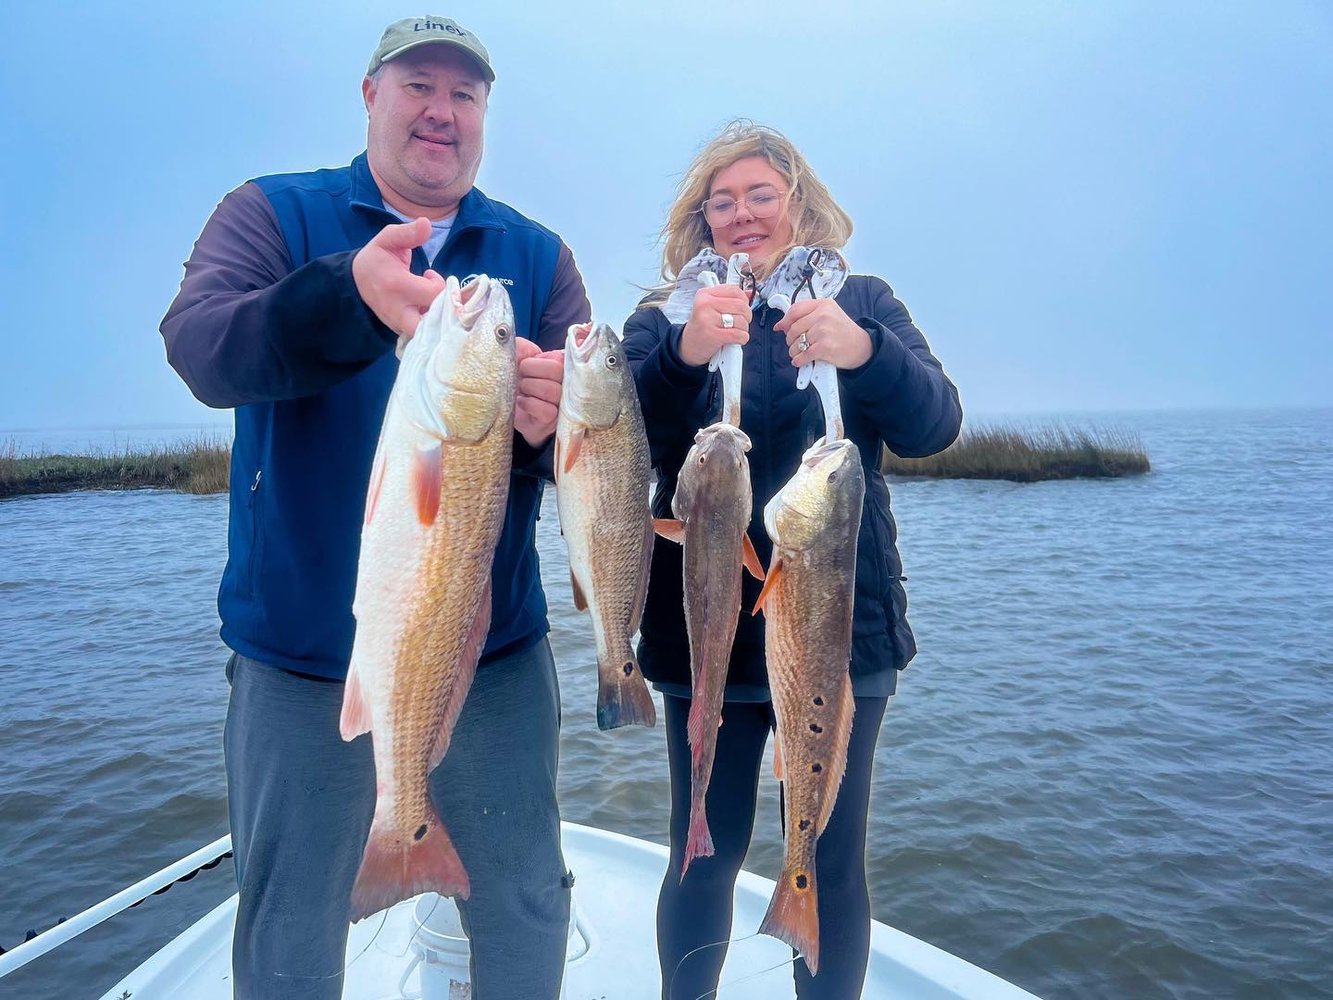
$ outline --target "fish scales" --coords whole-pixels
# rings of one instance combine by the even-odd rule
[[[576,606],[591,613],[598,663],[597,723],[603,731],[628,724],[655,725],[656,711],[632,647],[646,597],[654,527],[648,502],[651,467],[647,438],[629,366],[619,339],[606,324],[580,324],[570,328],[565,351],[565,381],[557,424],[555,457],[558,511],[567,547]]]
[[[396,808],[406,810],[398,828],[416,830],[426,818],[421,808],[429,802],[426,771],[419,766],[422,747],[432,747],[427,765],[433,770],[445,753],[453,726],[472,679],[480,649],[476,647],[476,633],[484,640],[490,621],[490,564],[502,524],[512,450],[511,435],[491,433],[478,445],[442,447],[441,512],[428,536],[428,548],[423,554],[420,586],[399,639],[398,659],[403,668],[390,689],[390,714],[401,722],[391,736],[389,785],[403,789]]]
[[[443,757],[469,689],[490,622],[490,572],[505,510],[512,457],[512,424],[516,380],[512,308],[502,285],[483,276],[465,291],[451,277],[407,347],[391,394],[371,476],[353,609],[358,622],[340,726],[345,740],[371,731],[377,783],[376,814],[351,899],[354,920],[425,890],[466,897],[470,890],[467,874],[430,797],[429,774]]]
[[[752,445],[747,435],[726,421],[700,429],[680,471],[671,506],[677,520],[657,522],[660,534],[682,542],[684,608],[691,655],[692,690],[687,732],[691,753],[691,811],[681,873],[682,880],[694,858],[712,856],[714,847],[707,821],[706,802],[715,755],[731,652],[741,604],[743,564],[759,579],[764,575],[746,531],[751,516],[752,498],[747,452]]]
[[[809,449],[797,473],[765,509],[766,525],[775,545],[761,602],[764,610],[768,679],[777,722],[777,754],[785,793],[785,860],[772,901],[760,929],[787,942],[801,953],[813,975],[818,972],[819,952],[816,844],[831,815],[845,770],[854,705],[849,669],[857,538],[865,486],[858,450],[847,440]]]

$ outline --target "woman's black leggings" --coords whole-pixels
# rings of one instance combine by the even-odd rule
[[[725,703],[715,762],[707,794],[707,816],[716,854],[693,860],[683,881],[679,878],[690,813],[691,760],[687,737],[688,698],[665,696],[665,721],[671,782],[670,861],[658,899],[657,931],[663,1000],[695,1000],[716,990],[727,946],[707,947],[731,938],[733,889],[751,839],[762,754],[774,722],[771,703]],[[811,978],[803,960],[794,961],[796,996],[802,1000],[850,1000],[861,996],[869,952],[870,914],[865,868],[866,824],[874,750],[888,698],[856,698],[846,771],[830,821],[816,844],[821,971]]]

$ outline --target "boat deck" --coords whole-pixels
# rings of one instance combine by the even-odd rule
[[[563,831],[566,860],[578,879],[573,891],[575,913],[563,993],[565,1000],[651,1000],[660,996],[654,925],[657,892],[667,864],[666,848],[609,832],[566,823]],[[449,946],[454,944],[465,977],[466,941],[440,936],[456,911],[450,902],[431,895],[403,902],[352,927],[349,938],[344,995],[347,1000],[460,1000],[470,995],[465,986],[450,986]],[[921,1000],[1035,1000],[1032,995],[946,952],[876,921],[872,928],[871,955],[864,997]],[[234,896],[198,921],[109,991],[105,999],[170,997],[179,1000],[230,1000],[230,946],[236,903]],[[790,949],[771,937],[754,935],[773,891],[772,881],[744,871],[737,883],[733,936],[718,995],[725,1000],[778,1000],[793,996]]]

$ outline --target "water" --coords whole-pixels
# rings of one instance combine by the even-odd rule
[[[1125,415],[1117,423],[1140,434],[1155,463],[1152,475],[1115,481],[1031,484],[918,481],[892,484],[920,656],[902,678],[879,743],[868,844],[875,916],[1049,998],[1333,998],[1333,710],[1333,410]],[[0,503],[0,822],[0,944],[10,946],[227,831],[220,745],[226,693],[213,599],[225,549],[225,498],[142,491],[19,498]],[[561,789],[565,817],[664,843],[669,808],[661,731],[597,732],[590,627],[573,612],[551,496],[538,531],[565,704]],[[118,918],[0,984],[0,996],[95,995],[232,890],[226,863]],[[767,769],[750,868],[772,877],[781,865],[775,785]]]

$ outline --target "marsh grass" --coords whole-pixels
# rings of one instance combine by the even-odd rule
[[[119,450],[106,450],[86,455],[22,453],[14,441],[0,444],[0,497],[85,490],[110,490],[152,488],[165,488],[198,494],[224,492],[228,488],[230,448],[226,440],[202,435],[171,445],[139,449],[129,446]]]
[[[885,451],[881,469],[887,476],[912,477],[998,479],[1026,482],[1053,479],[1114,477],[1149,472],[1150,462],[1137,436],[1126,431],[1056,427],[1035,428],[987,427],[965,431],[956,443],[940,454],[924,459],[903,459]],[[87,455],[23,454],[13,440],[0,444],[0,497],[86,490],[165,488],[196,494],[221,493],[228,489],[230,449],[225,439],[202,435],[172,445],[138,449],[128,446]]]
[[[1022,482],[1075,478],[1107,478],[1146,473],[1152,466],[1138,436],[1125,430],[1088,429],[1059,426],[1024,428],[997,426],[965,430],[955,443],[937,455],[922,459],[903,459],[885,450],[880,469],[887,475],[910,477],[998,479]]]

